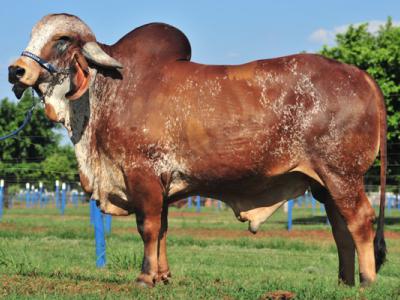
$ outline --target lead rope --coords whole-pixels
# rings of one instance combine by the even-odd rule
[[[21,131],[22,131],[24,127],[28,124],[31,119],[34,108],[35,110],[36,105],[34,97],[34,90],[35,89],[31,88],[32,98],[32,104],[25,116],[25,118],[22,124],[15,130],[5,135],[0,137],[0,141],[6,140],[7,139],[16,135]]]

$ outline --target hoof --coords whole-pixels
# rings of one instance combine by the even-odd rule
[[[142,288],[151,288],[155,286],[155,281],[156,281],[154,276],[148,275],[146,274],[142,274],[136,279],[135,284],[136,286]]]
[[[157,278],[157,282],[163,282],[165,284],[169,284],[171,280],[172,277],[170,272],[168,270],[167,272],[163,272],[158,274]]]
[[[374,282],[375,281],[368,280],[364,280],[360,282],[360,287],[363,288],[367,288],[371,286]]]
[[[372,277],[373,278],[364,275],[364,274],[361,273],[360,276],[360,284],[362,288],[366,288],[370,286],[375,282],[376,278],[376,276]]]

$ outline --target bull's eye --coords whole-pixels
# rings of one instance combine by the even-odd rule
[[[66,42],[71,40],[71,38],[67,36],[62,36],[60,37],[56,40],[61,41],[62,41]]]
[[[63,36],[59,38],[58,38],[55,45],[56,48],[59,53],[62,53],[67,49],[70,42],[70,38],[67,36]]]

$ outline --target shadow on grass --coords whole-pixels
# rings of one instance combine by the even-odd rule
[[[293,225],[315,225],[328,224],[327,221],[327,217],[325,216],[309,216],[311,217],[307,217],[293,218]],[[400,225],[400,217],[397,217],[385,216],[385,225]],[[287,224],[287,220],[283,220],[285,221],[278,221],[277,223],[283,224]]]
[[[311,217],[307,217],[293,218],[292,223],[293,221],[293,225],[314,225],[327,224],[327,217],[325,216],[309,216]],[[287,224],[287,220],[283,220],[285,221],[278,221],[277,223],[283,224]]]
[[[42,271],[35,268],[27,270],[24,270],[17,272],[17,275],[25,277],[40,277],[52,279],[65,280],[83,281],[94,282],[115,283],[122,284],[131,282],[133,280],[117,276],[109,276],[105,275],[105,277],[99,277],[99,273],[101,270],[90,275],[73,272],[65,272],[58,270],[51,272]]]
[[[385,224],[388,225],[395,225],[400,224],[400,217],[397,217],[385,216]]]

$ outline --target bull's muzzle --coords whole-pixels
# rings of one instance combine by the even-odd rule
[[[41,69],[38,63],[29,59],[25,57],[20,57],[13,63],[9,66],[8,71],[8,79],[10,83],[14,85],[13,87],[13,91],[18,99],[21,97],[25,89],[28,87],[34,86],[37,82],[40,75]]]

